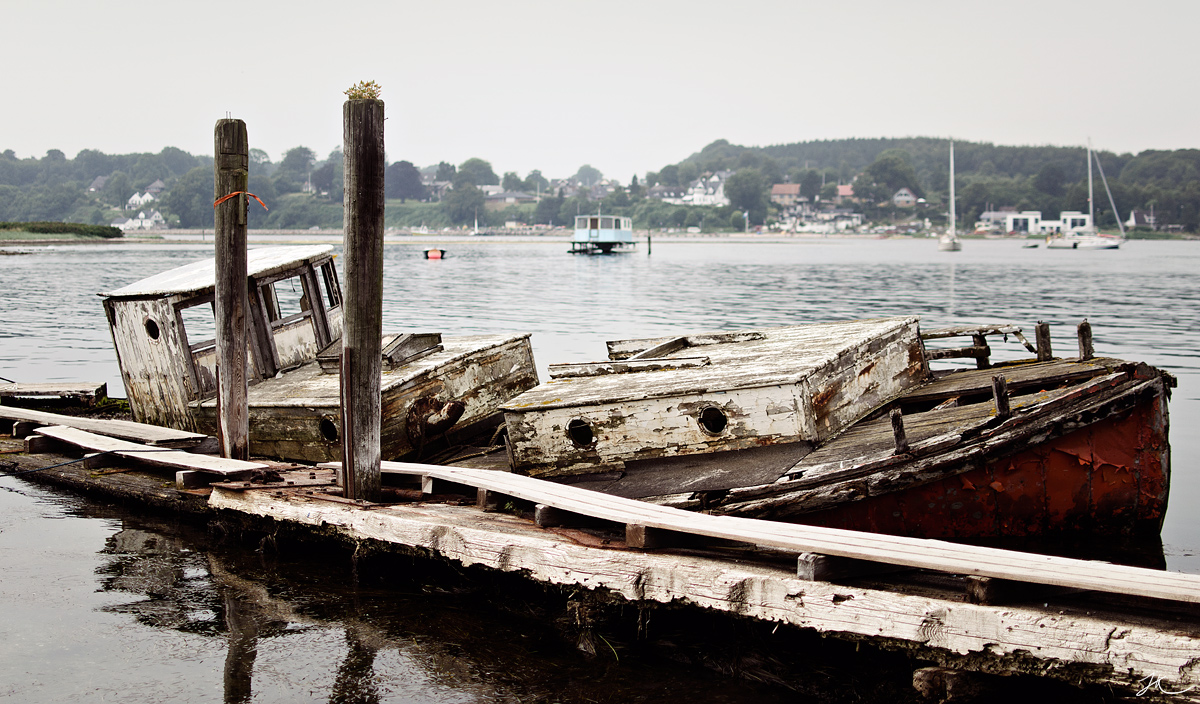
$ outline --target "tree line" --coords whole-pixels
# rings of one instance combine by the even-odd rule
[[[540,171],[498,174],[489,161],[479,158],[427,167],[435,182],[451,184],[438,199],[427,187],[420,168],[405,159],[388,164],[385,173],[389,225],[402,226],[499,225],[508,220],[547,225],[569,225],[575,215],[601,211],[634,217],[638,227],[739,227],[747,214],[751,224],[762,224],[775,216],[777,208],[768,198],[773,183],[799,183],[801,196],[832,200],[838,184],[853,184],[859,210],[872,219],[907,215],[890,206],[890,196],[903,186],[926,199],[925,217],[943,220],[948,196],[948,140],[932,138],[826,140],[765,147],[743,147],[719,139],[680,162],[593,195],[590,189],[604,179],[601,171],[585,164],[573,177],[579,192],[557,191]],[[72,158],[52,149],[44,157],[20,159],[10,150],[0,153],[0,221],[59,221],[103,225],[119,215],[130,195],[161,179],[167,187],[156,205],[174,226],[212,227],[212,159],[168,146],[158,153],[112,155],[85,149]],[[1044,218],[1055,218],[1063,210],[1087,210],[1087,164],[1085,147],[1016,146],[955,142],[956,186],[960,219],[967,224],[989,209],[1041,210]],[[323,158],[302,145],[287,151],[277,163],[261,150],[251,149],[249,188],[271,208],[251,207],[248,224],[253,228],[342,227],[343,154],[337,148]],[[1135,155],[1096,151],[1123,220],[1132,209],[1154,211],[1158,222],[1191,232],[1200,231],[1200,149],[1148,150]],[[724,207],[679,206],[646,197],[647,188],[657,185],[685,188],[702,175],[729,172],[723,187],[732,204]],[[493,210],[486,208],[482,185],[540,195],[539,202]],[[1097,180],[1098,223],[1105,227],[1116,223]],[[88,191],[97,176],[106,177],[103,189]]]

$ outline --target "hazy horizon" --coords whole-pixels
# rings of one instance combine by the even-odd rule
[[[0,115],[0,150],[11,149],[23,158],[93,149],[112,154],[152,152],[171,146],[196,154],[211,154],[213,124],[227,114],[247,121],[251,144],[278,161],[287,149],[305,145],[322,158],[341,144],[341,92],[358,80],[377,80],[388,109],[388,160],[408,160],[419,166],[483,157],[500,173],[570,175],[586,162],[621,182],[679,161],[717,139],[754,147],[828,139],[927,136],[1010,145],[1082,145],[1090,137],[1096,148],[1120,153],[1200,147],[1193,116],[1200,100],[1184,81],[1195,72],[1189,34],[1200,19],[1200,2],[1156,0],[1132,6],[1105,0],[1081,6],[1059,0],[1019,0],[984,9],[962,2],[882,3],[749,2],[730,14],[725,4],[676,2],[570,5],[538,0],[508,6],[469,0],[452,5],[350,1],[335,11],[313,2],[248,2],[229,9],[193,1],[152,8],[123,0],[102,4],[51,0],[7,8],[10,55],[27,58],[0,79],[10,107]]]

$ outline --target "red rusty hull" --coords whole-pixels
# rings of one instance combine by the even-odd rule
[[[1167,506],[1170,472],[1166,398],[1158,394],[1151,401],[1138,404],[1125,416],[1107,419],[1014,454],[987,461],[983,466],[928,484],[868,498],[790,519],[800,523],[925,538],[1012,538],[1074,533],[1094,535],[1158,535]]]

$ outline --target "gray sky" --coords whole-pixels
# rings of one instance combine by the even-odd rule
[[[381,83],[388,117],[386,138],[389,161],[407,159],[420,166],[481,156],[498,172],[540,169],[548,176],[567,176],[586,162],[623,181],[680,160],[718,138],[752,146],[849,137],[938,136],[1003,144],[1082,144],[1089,135],[1098,148],[1120,152],[1199,147],[1196,32],[1200,22],[1198,0],[882,1],[877,0],[689,1],[456,0],[311,2],[306,0],[133,2],[128,0],[3,0],[5,70],[0,75],[0,149],[36,157],[55,147],[72,156],[85,147],[111,153],[156,152],[169,145],[194,153],[211,153],[214,122],[227,114],[247,121],[251,144],[278,160],[289,147],[308,146],[322,158],[341,143],[341,92],[360,79]]]

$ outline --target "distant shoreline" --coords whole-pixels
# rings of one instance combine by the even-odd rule
[[[115,238],[80,235],[0,231],[0,247],[76,244],[199,244],[212,243],[214,234],[211,229],[171,229]],[[911,235],[883,235],[875,233],[840,233],[830,234],[808,233],[699,233],[674,232],[670,233],[648,233],[652,241],[701,243],[707,241],[777,242],[810,242],[824,240],[901,240],[928,241],[936,237]],[[547,241],[569,241],[570,231],[562,228],[543,232],[502,232],[474,235],[468,232],[409,233],[393,231],[385,234],[384,244],[417,244],[459,242],[517,243]],[[247,231],[250,244],[321,243],[335,244],[342,242],[343,232],[339,229],[290,229],[282,230],[265,229]],[[964,240],[1042,241],[1041,237],[959,235]],[[1200,236],[1184,234],[1161,237],[1137,238],[1133,241],[1159,240],[1198,241]],[[635,230],[635,241],[645,242],[648,232]]]

